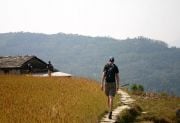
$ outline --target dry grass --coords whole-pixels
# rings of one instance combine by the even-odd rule
[[[24,122],[28,123],[37,122],[47,122],[78,123],[94,123],[98,121],[98,117],[106,111],[106,98],[104,94],[100,89],[100,85],[94,81],[85,79],[72,77],[72,78],[45,77],[38,77],[16,76],[0,76],[0,122]]]
[[[138,121],[144,120],[147,121],[151,121],[161,123],[174,123],[179,122],[176,120],[178,120],[176,116],[176,111],[179,107],[180,109],[180,98],[176,97],[164,96],[156,96],[156,98],[151,97],[135,96],[134,96],[132,97],[136,99],[136,104],[140,106],[143,110],[144,113],[139,117],[138,116]]]

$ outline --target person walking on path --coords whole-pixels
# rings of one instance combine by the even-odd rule
[[[48,72],[48,76],[51,76],[51,74],[53,71],[53,64],[52,66],[51,61],[49,61],[47,65]]]
[[[33,67],[32,67],[31,63],[28,63],[27,68],[28,66],[28,74],[31,75],[32,75],[32,71]]]
[[[108,99],[109,117],[108,115],[109,119],[112,119],[112,115],[113,99],[114,97],[119,88],[120,79],[119,76],[119,71],[118,67],[114,64],[114,57],[110,57],[109,61],[108,62],[104,67],[102,77],[101,89],[104,91]]]

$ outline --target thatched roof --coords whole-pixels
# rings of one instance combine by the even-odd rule
[[[35,57],[36,56],[9,56],[1,57],[0,55],[0,68],[19,68],[20,67],[25,63],[31,59]]]

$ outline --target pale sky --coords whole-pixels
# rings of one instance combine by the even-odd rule
[[[176,46],[180,47],[180,0],[0,0],[0,33],[9,32],[17,32],[21,31],[28,32],[34,32],[50,34],[60,33],[58,32],[77,34],[93,36],[108,36],[119,39],[124,39],[128,37],[133,38],[139,36],[144,36],[150,38],[164,41],[171,46]]]

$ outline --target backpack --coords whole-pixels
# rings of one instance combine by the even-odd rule
[[[107,64],[105,71],[105,76],[106,82],[114,82],[115,80],[115,65],[113,64]]]

